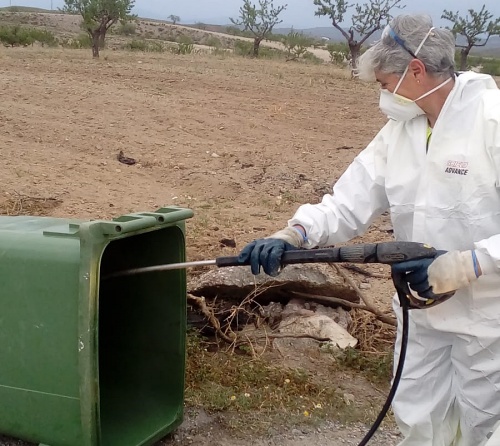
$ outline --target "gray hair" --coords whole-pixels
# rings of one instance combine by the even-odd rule
[[[382,34],[381,39],[372,46],[360,57],[357,72],[361,79],[369,81],[375,80],[375,71],[380,71],[386,73],[402,74],[413,57],[409,52],[415,52],[432,27],[432,19],[426,15],[411,14],[413,15],[401,15],[393,18]],[[454,63],[455,49],[455,38],[449,30],[434,28],[417,54],[418,59],[424,63],[428,72],[437,77],[447,77],[454,74],[455,67]],[[406,49],[389,34],[390,28],[403,41]]]

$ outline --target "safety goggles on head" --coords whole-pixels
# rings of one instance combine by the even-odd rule
[[[387,36],[391,37],[393,40],[415,59],[418,59],[417,55],[429,36],[433,35],[432,31],[436,28],[431,27],[420,43],[415,52],[408,48],[404,40],[399,36],[396,33],[388,24],[382,34],[382,38],[385,38]]]

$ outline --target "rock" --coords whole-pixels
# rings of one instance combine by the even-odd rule
[[[203,296],[208,299],[216,297],[236,301],[240,301],[253,292],[258,292],[260,302],[270,302],[287,301],[291,298],[301,296],[294,296],[293,292],[299,292],[329,297],[336,297],[351,302],[359,302],[359,298],[356,293],[332,268],[322,264],[303,264],[299,265],[287,265],[277,277],[270,277],[262,273],[256,276],[252,275],[249,267],[227,267],[211,270],[191,280],[188,287],[189,293],[199,296]]]
[[[236,246],[236,242],[234,239],[224,238],[218,241],[222,247],[230,247],[235,248]]]
[[[329,343],[336,348],[343,349],[356,346],[357,340],[352,336],[343,328],[327,316],[319,314],[315,314],[310,316],[291,316],[283,319],[279,325],[278,332],[282,334],[301,335],[308,335],[316,337],[330,339]],[[298,351],[308,351],[312,349],[317,350],[319,345],[318,341],[314,339],[289,337],[291,338],[278,338],[274,340],[274,346],[285,356],[289,354],[296,355]]]
[[[314,311],[309,309],[309,304],[299,299],[291,299],[284,309],[282,313],[282,317],[297,316],[309,316],[314,315]]]
[[[265,318],[270,326],[274,325],[274,323],[281,321],[282,317],[283,309],[282,303],[272,302],[267,305],[260,307],[260,313],[261,317]]]
[[[328,307],[318,304],[316,306],[315,313],[325,315],[331,318],[335,322],[339,325],[346,330],[351,322],[352,320],[350,313],[341,307],[334,308]]]
[[[346,405],[349,405],[355,401],[355,396],[352,394],[348,393],[344,393],[343,397]]]

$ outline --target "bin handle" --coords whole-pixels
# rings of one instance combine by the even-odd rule
[[[167,224],[184,220],[193,216],[193,211],[189,209],[176,207],[171,207],[161,208],[155,212],[133,213],[124,215],[111,221],[103,221],[95,222],[103,235],[115,235],[127,233],[149,228],[159,225]]]

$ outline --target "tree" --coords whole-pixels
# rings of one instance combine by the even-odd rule
[[[119,21],[125,23],[135,17],[130,14],[136,0],[64,0],[65,4],[62,11],[81,15],[83,19],[82,25],[92,39],[92,53],[95,58],[99,57],[99,49],[103,46],[106,34],[110,27]]]
[[[466,44],[456,44],[461,50],[460,70],[464,72],[467,68],[467,59],[470,52],[473,47],[485,46],[492,35],[500,35],[500,17],[492,20],[493,16],[489,11],[485,9],[485,5],[483,5],[481,10],[477,12],[472,9],[468,9],[468,15],[464,17],[459,16],[459,12],[453,13],[445,9],[441,17],[452,22],[454,26],[450,29],[456,37],[457,34],[464,36],[467,42]]]
[[[175,15],[170,15],[167,17],[174,25],[178,22],[180,22],[181,18],[179,16]]]
[[[278,19],[279,14],[286,9],[287,5],[279,6],[275,8],[272,0],[259,0],[259,5],[260,9],[257,9],[257,6],[250,3],[250,0],[244,0],[244,5],[239,9],[240,15],[238,20],[231,18],[230,19],[234,25],[243,27],[245,31],[250,31],[254,37],[253,53],[254,58],[259,56],[260,43],[272,32],[273,28],[283,21]]]
[[[287,53],[287,61],[296,60],[305,55],[307,51],[308,47],[312,46],[313,42],[312,38],[303,34],[304,33],[297,32],[292,28],[287,36],[281,40],[283,44]]]
[[[367,3],[361,4],[350,4],[345,0],[313,0],[318,9],[315,13],[316,16],[328,16],[331,20],[334,27],[339,30],[346,40],[349,47],[351,58],[352,69],[356,70],[358,60],[362,46],[376,31],[381,29],[392,18],[390,11],[395,7],[402,8],[399,4],[401,0],[373,0]],[[349,8],[354,7],[355,11],[352,15],[352,25],[346,30],[341,25],[345,20],[345,16]]]

